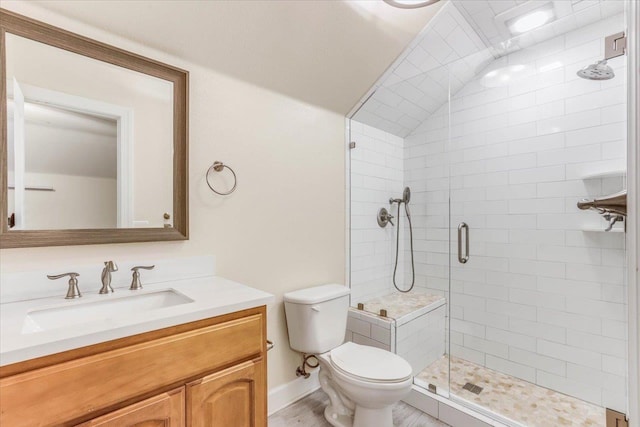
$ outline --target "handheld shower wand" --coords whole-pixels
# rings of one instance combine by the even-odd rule
[[[409,187],[405,187],[402,199],[389,198],[389,204],[398,203],[398,207],[397,220],[398,224],[397,229],[395,262],[393,276],[393,285],[399,292],[406,293],[413,289],[415,282],[415,269],[413,245],[412,226],[410,211],[408,206],[411,196],[411,192]],[[409,226],[411,258],[412,278],[410,287],[406,290],[400,289],[396,283],[396,276],[398,264],[399,251],[400,217],[400,207],[403,203]]]

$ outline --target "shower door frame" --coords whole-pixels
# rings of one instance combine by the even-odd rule
[[[627,292],[628,314],[628,349],[627,390],[629,427],[640,427],[640,276],[638,270],[640,266],[640,199],[640,50],[640,4],[636,1],[627,1],[625,12],[627,22],[628,76],[628,86],[627,179],[628,207],[626,244],[627,256]]]

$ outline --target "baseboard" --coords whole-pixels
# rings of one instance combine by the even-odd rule
[[[298,378],[288,383],[275,387],[268,392],[268,415],[271,415],[276,412],[297,401],[320,388],[317,369],[316,371],[312,372],[310,378]]]

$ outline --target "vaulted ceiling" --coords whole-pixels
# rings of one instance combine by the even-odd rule
[[[497,59],[512,52],[534,45],[613,15],[622,13],[624,4],[618,0],[452,0],[445,3],[423,32],[417,37],[374,86],[373,91],[353,117],[356,120],[401,137],[406,137],[478,74]],[[511,34],[507,27],[508,20],[531,9],[546,6],[554,10],[555,19],[547,24],[518,35]]]
[[[25,9],[37,7],[71,18],[245,81],[345,115],[394,61],[440,8],[441,4],[410,10],[396,9],[379,0],[343,1],[323,0],[273,1],[268,0],[234,1],[171,0],[157,1],[135,0],[91,0],[87,1],[49,0],[26,2],[3,0],[1,6],[22,13]]]

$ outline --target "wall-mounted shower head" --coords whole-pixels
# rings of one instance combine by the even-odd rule
[[[588,65],[577,72],[577,74],[579,77],[591,80],[605,80],[612,79],[615,75],[613,69],[607,65],[607,60],[601,60],[593,64]]]
[[[403,191],[403,196],[401,199],[397,198],[390,198],[389,201],[390,204],[397,203],[403,203],[408,204],[410,200],[411,196],[411,192],[409,187],[405,187]]]

